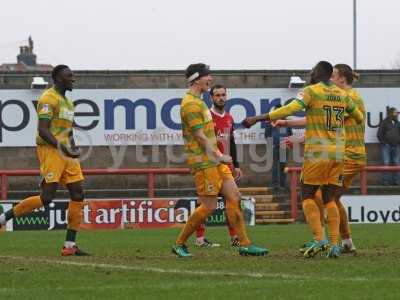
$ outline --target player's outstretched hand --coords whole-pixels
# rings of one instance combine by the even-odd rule
[[[278,119],[280,120],[271,121],[271,125],[274,127],[278,128],[282,127],[286,127],[286,120]]]
[[[73,158],[78,158],[80,155],[80,149],[77,147],[72,148],[72,147],[62,144],[60,144],[61,151],[68,157]]]
[[[251,128],[253,125],[257,123],[257,118],[255,117],[249,117],[245,119],[241,123],[243,127],[247,128]]]

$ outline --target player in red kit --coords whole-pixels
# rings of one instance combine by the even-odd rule
[[[233,118],[230,113],[225,111],[225,104],[227,100],[227,91],[225,87],[221,85],[216,85],[211,88],[210,93],[213,103],[213,107],[210,109],[213,120],[215,130],[215,134],[217,138],[217,145],[221,153],[230,155],[232,158],[232,163],[228,164],[228,165],[231,170],[236,182],[238,182],[242,176],[242,172],[237,161],[237,157],[236,144],[234,138],[234,123]],[[196,245],[200,247],[219,247],[220,245],[205,238],[205,224],[201,224],[196,231]],[[229,232],[231,239],[231,246],[235,247],[239,247],[239,241],[234,229],[228,225]]]

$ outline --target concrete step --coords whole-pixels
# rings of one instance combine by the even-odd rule
[[[284,202],[280,202],[276,201],[278,202],[273,201],[273,204],[277,204],[279,205],[279,209],[281,210],[285,210],[290,211],[291,209],[291,203],[287,201]],[[299,210],[303,209],[302,208],[302,206],[299,202],[298,207]],[[256,206],[257,208],[257,203]]]
[[[281,208],[280,204],[276,203],[258,203],[256,202],[255,208],[256,206],[256,211],[267,211],[265,210],[272,211],[279,210]]]
[[[264,210],[262,211],[256,211],[256,216],[269,216],[279,214],[285,214],[286,212],[287,211],[280,210],[276,210],[268,211]]]
[[[256,203],[269,203],[273,202],[274,203],[285,204],[289,203],[290,205],[290,197],[287,195],[275,195],[266,194],[262,195],[256,195],[248,196],[254,198],[256,201]]]
[[[256,220],[256,224],[259,225],[263,225],[278,224],[282,224],[282,225],[286,224],[290,224],[294,223],[294,219],[290,218],[284,218],[280,219],[262,219]]]
[[[254,195],[267,194],[271,194],[271,189],[267,187],[243,187],[239,189],[242,195],[247,195],[251,196]]]
[[[267,195],[263,194],[265,195],[258,195],[250,196],[255,199],[256,203],[270,203],[274,202],[274,196],[272,195]]]
[[[256,212],[256,219],[279,219],[286,218],[290,217],[290,212],[284,211],[264,211],[260,212]]]
[[[276,201],[281,203],[286,202],[290,202],[290,195],[288,194],[273,194],[273,196]]]

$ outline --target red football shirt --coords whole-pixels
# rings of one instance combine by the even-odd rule
[[[234,123],[233,118],[229,112],[225,112],[222,114],[220,114],[211,109],[211,113],[213,120],[216,138],[217,138],[217,146],[221,153],[229,155],[230,153],[230,139],[234,129],[233,128]],[[232,171],[233,169],[233,164],[228,164]]]

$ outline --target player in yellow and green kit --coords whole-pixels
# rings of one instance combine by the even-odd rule
[[[338,192],[336,203],[338,207],[340,216],[340,233],[342,240],[342,253],[356,253],[356,248],[352,240],[348,218],[346,210],[340,200],[342,195],[350,186],[354,178],[366,164],[365,133],[365,121],[358,125],[353,118],[345,118],[344,124],[345,130],[346,141],[344,158],[343,181],[343,187]],[[345,64],[338,64],[334,66],[331,80],[336,85],[346,91],[356,106],[363,114],[365,120],[365,109],[363,101],[360,95],[352,86],[354,80],[358,78],[358,74],[354,73],[351,67]],[[280,127],[304,127],[306,124],[306,118],[292,120],[278,120],[273,122],[273,126]],[[320,190],[316,194],[315,200],[320,209],[321,215],[321,222],[324,223],[324,213],[322,197]],[[310,242],[301,247],[300,252],[305,252],[313,242]]]
[[[335,200],[336,196],[342,185],[343,177],[343,163],[345,146],[344,118],[346,113],[358,123],[363,122],[363,115],[356,107],[345,91],[330,82],[333,70],[332,64],[322,60],[313,69],[311,73],[311,80],[314,84],[307,87],[289,104],[270,113],[247,118],[243,122],[244,127],[250,127],[260,121],[270,121],[283,118],[303,109],[306,111],[306,123],[304,161],[302,171],[302,186],[303,208],[307,222],[312,230],[315,241],[304,254],[305,257],[312,257],[324,249],[328,244],[323,235],[323,230],[320,217],[320,210],[314,199],[317,191],[321,187],[326,210],[330,243],[328,257],[340,257],[340,249],[338,245],[339,227],[340,222],[339,213]]]
[[[89,254],[79,249],[75,242],[76,238],[76,234],[81,224],[83,203],[84,198],[82,184],[83,180],[83,176],[78,158],[80,154],[73,137],[73,129],[74,105],[72,101],[65,96],[66,91],[72,91],[74,81],[74,77],[73,73],[67,65],[57,65],[52,72],[52,77],[54,82],[54,86],[43,93],[39,99],[37,107],[38,123],[38,127],[36,139],[38,160],[40,164],[40,173],[42,177],[41,186],[41,194],[24,199],[10,210],[0,215],[0,224],[3,225],[9,220],[15,217],[19,217],[43,206],[47,206],[54,198],[59,184],[65,185],[69,189],[70,199],[68,208],[67,227],[67,232],[65,242],[61,254],[63,256],[84,256]]]
[[[186,71],[186,78],[190,87],[181,102],[180,111],[185,150],[187,157],[187,162],[191,169],[197,192],[199,205],[189,217],[187,222],[178,237],[172,250],[178,257],[191,257],[186,245],[187,240],[216,208],[218,194],[222,194],[226,201],[226,213],[229,223],[235,230],[239,240],[239,255],[263,256],[269,253],[267,249],[253,245],[247,236],[244,218],[240,208],[240,193],[228,165],[232,160],[230,156],[223,154],[218,150],[212,117],[209,109],[205,102],[201,99],[201,95],[209,89],[212,79],[208,66],[201,63],[190,65]]]
[[[346,138],[344,162],[344,174],[343,186],[337,196],[337,203],[340,213],[340,231],[342,239],[342,248],[344,252],[355,252],[356,249],[352,240],[347,214],[345,209],[340,201],[340,198],[344,192],[349,188],[355,176],[360,173],[361,169],[365,166],[367,157],[365,145],[365,122],[358,124],[351,118],[345,118],[345,130]],[[351,67],[345,64],[336,64],[332,76],[332,81],[341,88],[347,91],[349,96],[357,107],[363,114],[365,119],[366,113],[363,100],[358,92],[352,86],[354,79],[358,79],[358,74],[354,73]]]

